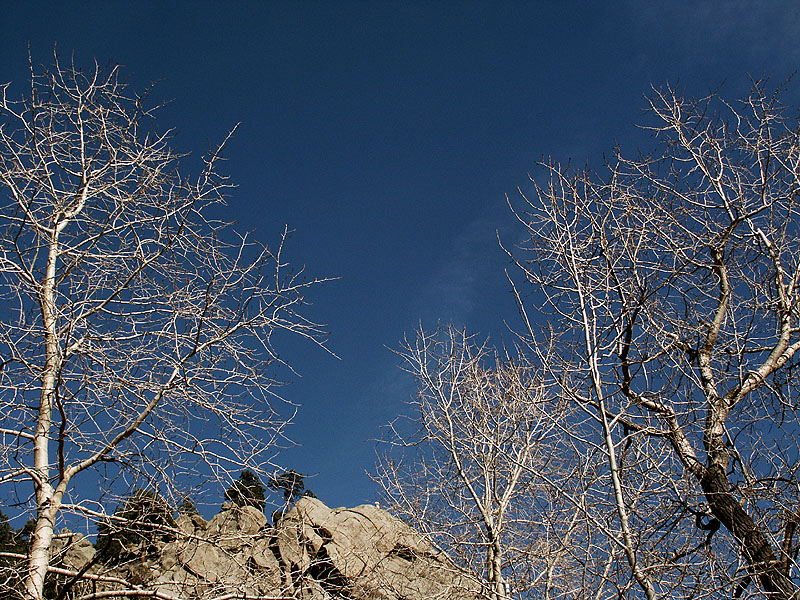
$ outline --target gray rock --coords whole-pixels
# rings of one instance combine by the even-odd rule
[[[456,567],[446,556],[438,552],[421,536],[402,521],[371,505],[364,505],[351,509],[330,509],[317,499],[304,497],[279,521],[277,538],[282,562],[304,575],[317,579],[325,590],[334,594],[346,594],[352,598],[365,600],[382,599],[428,600],[432,598],[471,599],[480,597],[480,584]]]
[[[51,549],[51,559],[54,564],[59,563],[65,568],[78,571],[82,568],[94,558],[95,554],[95,550],[92,544],[89,540],[79,533],[73,533],[65,528],[54,540]]]
[[[119,567],[104,573],[136,580],[137,585],[181,598],[202,600],[228,594],[266,596],[312,600],[331,600],[344,597],[350,600],[476,600],[481,599],[479,582],[460,569],[405,523],[372,505],[364,505],[352,509],[330,508],[317,499],[307,497],[300,500],[282,517],[274,528],[267,527],[266,517],[254,507],[239,507],[226,503],[220,513],[207,522],[197,515],[177,518],[178,539],[163,545],[155,559]],[[92,558],[87,549],[88,541],[70,538],[71,542],[60,547],[64,557],[74,557],[75,564],[85,564]]]
[[[225,550],[234,551],[243,546],[252,544],[256,537],[260,535],[267,522],[266,516],[256,508],[249,506],[240,507],[226,502],[223,507],[229,506],[229,510],[224,510],[212,518],[205,530],[206,537],[213,539]]]
[[[190,541],[181,548],[178,555],[178,561],[183,568],[200,580],[209,583],[216,583],[222,579],[224,575],[235,569],[235,565],[223,552],[214,542],[206,542]]]
[[[176,520],[176,524],[177,528],[187,535],[198,535],[206,531],[209,523],[198,514],[193,514],[191,515],[179,515]]]

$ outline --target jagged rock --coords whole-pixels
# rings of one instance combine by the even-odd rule
[[[364,505],[351,509],[330,509],[316,498],[303,498],[279,521],[277,538],[282,562],[303,574],[317,580],[326,591],[359,599],[392,599],[419,600],[435,598],[462,599],[478,598],[480,586],[464,574],[443,554],[435,551],[420,535],[402,521],[371,505]]]
[[[224,552],[215,542],[202,542],[192,541],[182,547],[178,555],[178,561],[185,570],[206,582],[216,583],[222,580],[227,575],[236,570],[236,565]]]
[[[203,517],[198,514],[194,514],[190,515],[179,515],[176,520],[176,524],[177,528],[187,535],[194,535],[205,531],[208,526],[208,522]]]
[[[75,570],[79,570],[92,560],[96,553],[93,545],[88,539],[79,533],[74,533],[65,529],[54,540],[51,549],[52,562],[61,564],[65,568]]]
[[[256,566],[264,570],[272,572],[279,573],[280,567],[274,552],[270,539],[261,538],[256,540],[252,548],[252,559]]]
[[[267,523],[267,518],[261,511],[251,506],[240,507],[226,502],[223,506],[224,510],[212,518],[205,530],[206,536],[214,540],[225,550],[234,551],[244,545],[251,544]]]
[[[159,548],[155,556],[105,570],[104,574],[124,578],[143,588],[186,599],[201,599],[233,594],[319,600],[347,599],[352,600],[475,600],[481,599],[479,583],[458,568],[405,523],[372,505],[331,509],[315,498],[301,498],[273,527],[268,527],[266,517],[255,508],[225,504],[222,511],[207,522],[198,515],[177,517],[177,529],[184,534]],[[83,551],[89,542],[77,539],[61,547],[64,557],[76,556],[75,565],[87,563],[92,557]]]

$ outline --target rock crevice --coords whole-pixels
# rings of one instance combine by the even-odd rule
[[[265,516],[254,507],[225,504],[222,511],[207,522],[198,515],[178,517],[176,539],[162,545],[154,555],[114,567],[95,564],[88,570],[93,574],[124,579],[141,588],[176,598],[209,599],[232,594],[251,597],[364,600],[477,600],[482,597],[480,582],[459,568],[445,555],[434,548],[409,526],[388,513],[370,505],[331,509],[316,498],[304,497],[273,526],[269,525]],[[75,534],[64,538],[54,555],[62,566],[78,571],[94,559],[94,551],[87,539]],[[118,584],[93,582],[94,589],[114,589]]]

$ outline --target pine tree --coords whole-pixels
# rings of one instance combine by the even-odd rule
[[[12,551],[11,549],[15,544],[14,535],[14,531],[9,522],[7,515],[0,511],[0,551]]]
[[[225,499],[239,506],[252,506],[263,512],[265,505],[265,489],[257,476],[248,470],[243,470],[238,479],[225,493]]]
[[[108,563],[118,563],[140,556],[148,556],[157,550],[156,542],[167,542],[174,538],[174,534],[169,530],[175,527],[174,512],[165,499],[157,493],[149,490],[137,489],[114,512],[114,518],[99,523],[96,549],[105,555],[104,561]]]
[[[7,516],[0,510],[0,552],[16,553],[20,553],[24,551],[24,546],[21,546],[18,533],[10,524]],[[24,569],[23,563],[18,559],[7,557],[0,557],[0,581],[8,581],[10,587],[18,586],[20,582],[20,574]]]
[[[293,470],[289,470],[282,473],[270,476],[267,486],[274,491],[283,493],[284,499],[287,505],[292,503],[298,500],[302,497],[317,497],[314,493],[305,488],[304,480],[306,476],[298,473]]]

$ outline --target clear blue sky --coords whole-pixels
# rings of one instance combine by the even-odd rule
[[[543,156],[598,166],[616,143],[632,153],[648,139],[637,128],[650,84],[674,83],[699,96],[719,87],[732,100],[747,91],[749,75],[784,80],[800,66],[800,3],[795,1],[643,2],[29,2],[1,0],[0,81],[26,81],[28,42],[36,63],[50,63],[54,42],[65,58],[74,51],[77,64],[119,62],[138,87],[158,79],[157,97],[174,99],[158,119],[162,128],[177,127],[176,146],[199,155],[241,121],[224,167],[239,185],[228,215],[266,242],[274,241],[286,222],[295,230],[288,257],[313,275],[342,277],[313,293],[312,317],[327,324],[338,360],[307,344],[286,343],[285,356],[301,374],[282,394],[302,406],[290,434],[302,446],[283,452],[282,463],[300,472],[318,474],[306,483],[329,505],[353,505],[374,500],[375,490],[363,471],[372,467],[379,427],[397,415],[414,386],[389,350],[418,325],[452,320],[501,341],[511,339],[502,322],[517,322],[503,270],[507,263],[497,245],[495,231],[512,244],[518,233],[504,203]],[[800,106],[795,80],[785,101]]]

